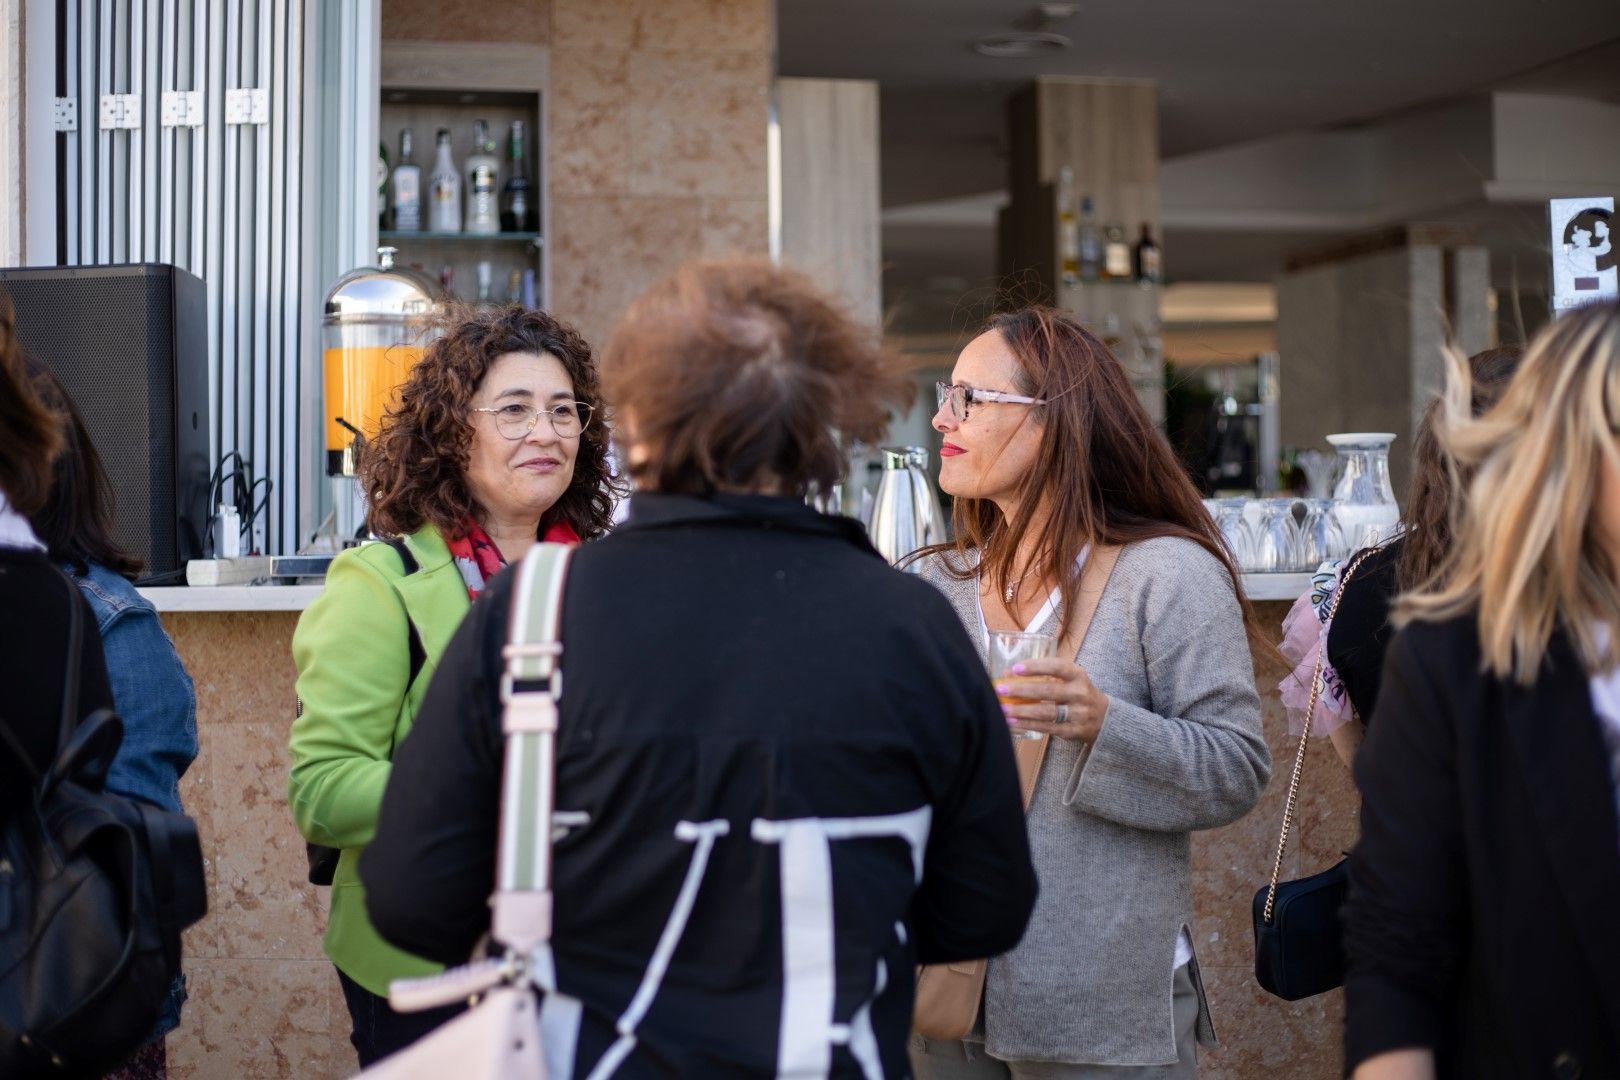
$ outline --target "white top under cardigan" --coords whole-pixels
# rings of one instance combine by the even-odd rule
[[[4,492],[0,492],[0,547],[19,548],[29,550],[45,551],[45,545],[40,542],[29,521],[19,512],[12,508]]]
[[[1061,602],[1061,588],[1052,590],[1045,602],[1024,629],[1024,633],[1035,633],[1055,614]],[[1190,935],[1186,927],[1182,927],[1177,938],[1172,968],[1172,973],[1192,960],[1194,951]],[[979,614],[981,638],[987,656],[989,651],[989,630],[980,599]],[[1089,544],[1078,556],[1075,565],[1076,578],[1081,573],[1090,550]]]

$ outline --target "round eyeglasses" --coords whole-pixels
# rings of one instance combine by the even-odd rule
[[[512,402],[500,406],[475,408],[470,411],[494,415],[497,432],[510,441],[528,437],[543,414],[559,437],[568,439],[577,438],[589,424],[594,408],[587,402],[560,402],[541,408],[525,403]]]
[[[948,404],[953,417],[958,423],[967,421],[971,406],[983,403],[997,403],[1031,405],[1044,405],[1048,402],[1044,399],[997,391],[984,390],[960,384],[952,384],[939,381],[936,385],[937,407],[944,407]]]

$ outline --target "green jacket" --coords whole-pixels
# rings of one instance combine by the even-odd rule
[[[289,803],[300,833],[310,842],[342,849],[333,882],[325,951],[339,969],[370,992],[386,996],[391,979],[437,973],[441,966],[391,947],[378,936],[368,918],[357,868],[359,855],[374,834],[395,748],[409,731],[437,663],[470,605],[467,589],[441,534],[429,524],[404,539],[420,568],[407,577],[398,552],[379,542],[343,552],[333,561],[322,593],[301,616],[292,641],[300,714],[291,727]],[[417,629],[426,660],[414,682],[410,682],[410,624]]]

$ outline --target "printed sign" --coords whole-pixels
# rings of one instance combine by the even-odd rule
[[[1552,260],[1553,310],[1555,314],[1599,300],[1620,297],[1617,262],[1620,258],[1612,228],[1614,224],[1614,199],[1593,197],[1549,200],[1549,211]]]

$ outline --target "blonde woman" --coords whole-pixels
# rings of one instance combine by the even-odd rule
[[[1474,472],[1458,514],[1456,542],[1437,584],[1397,605],[1401,631],[1390,646],[1376,716],[1354,766],[1364,802],[1346,917],[1347,1062],[1357,1080],[1457,1077],[1620,1077],[1620,830],[1617,826],[1616,777],[1620,775],[1620,364],[1620,307],[1610,303],[1568,314],[1540,334],[1499,404],[1479,419],[1469,419],[1467,377],[1456,365],[1447,394],[1443,438],[1461,470]]]

